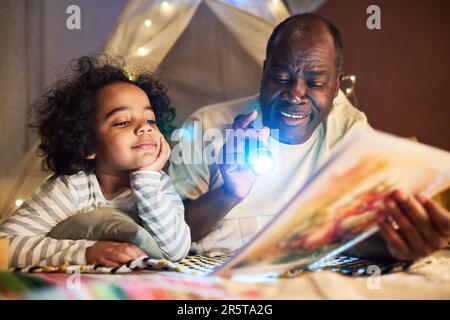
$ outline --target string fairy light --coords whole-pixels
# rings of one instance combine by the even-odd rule
[[[162,14],[167,15],[172,15],[176,9],[177,5],[175,2],[170,2],[166,0],[164,1],[162,1],[160,5],[161,7]]]
[[[354,75],[347,75],[342,78],[342,82],[345,83],[349,83],[349,87],[348,85],[344,90],[345,93],[347,97],[348,98],[353,100],[353,103],[356,108],[358,108],[358,103],[356,94],[355,90],[356,82],[356,76]]]
[[[136,76],[133,72],[133,71],[128,68],[130,67],[126,67],[125,66],[124,71],[128,79],[131,81],[135,80]]]
[[[173,4],[167,0],[165,0],[160,3],[161,7],[162,10],[164,14],[172,14],[175,9],[175,4]],[[147,55],[147,54],[151,51],[143,46],[142,46],[137,49],[136,54],[142,57]],[[143,24],[145,28],[149,28],[153,26],[153,21],[150,19],[145,19]]]
[[[145,47],[139,47],[137,51],[138,55],[143,56],[147,55],[149,50],[144,48]]]
[[[152,21],[150,19],[146,19],[144,23],[145,27],[150,28],[152,25]]]

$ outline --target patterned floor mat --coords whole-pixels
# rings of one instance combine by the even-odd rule
[[[143,257],[129,262],[119,267],[113,268],[107,267],[100,265],[64,265],[56,267],[50,266],[31,266],[23,268],[17,268],[10,270],[13,271],[35,273],[71,273],[78,272],[82,273],[109,274],[120,274],[146,270],[155,270],[172,271],[195,275],[204,275],[208,274],[228,260],[232,255],[224,255],[211,257],[199,255],[189,256],[182,260],[177,262],[173,262],[163,259],[160,260]],[[399,262],[387,262],[373,261],[352,256],[340,255],[309,268],[303,268],[289,271],[280,275],[280,277],[293,277],[298,276],[306,272],[328,270],[351,276],[367,276],[374,273],[378,273],[383,274],[403,270],[409,266],[409,263]]]
[[[158,270],[173,271],[195,275],[203,275],[212,271],[232,256],[228,255],[224,255],[212,257],[196,255],[198,256],[189,256],[182,260],[177,262],[173,262],[163,259],[154,259],[143,257],[133,260],[119,267],[114,268],[102,266],[98,264],[92,265],[71,265],[67,264],[59,266],[30,266],[22,268],[16,268],[10,270],[13,271],[31,273],[59,273],[57,272],[68,273],[78,272],[83,273],[127,273],[144,270]]]

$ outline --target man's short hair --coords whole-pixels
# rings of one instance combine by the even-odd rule
[[[272,52],[274,43],[279,35],[284,31],[289,24],[300,19],[310,16],[311,17],[315,17],[321,20],[325,25],[332,36],[337,57],[336,62],[336,66],[338,74],[342,72],[343,68],[344,60],[344,50],[342,37],[339,31],[335,25],[330,21],[315,14],[309,13],[304,13],[291,16],[282,22],[275,28],[270,37],[267,45],[266,52],[266,58],[267,60]]]

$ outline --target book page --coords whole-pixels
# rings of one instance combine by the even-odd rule
[[[377,131],[359,130],[352,130],[340,145],[334,149],[329,159],[301,189],[291,201],[269,224],[232,258],[214,273],[223,276],[250,273],[276,273],[311,264],[324,257],[337,254],[371,235],[377,231],[376,214],[384,205],[384,199],[395,188],[402,187],[413,193],[420,193],[431,196],[450,187],[450,153],[439,149]]]

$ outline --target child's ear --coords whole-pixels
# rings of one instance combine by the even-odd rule
[[[84,157],[86,158],[84,159],[91,160],[95,159],[96,155],[97,154],[94,153],[90,154]]]

